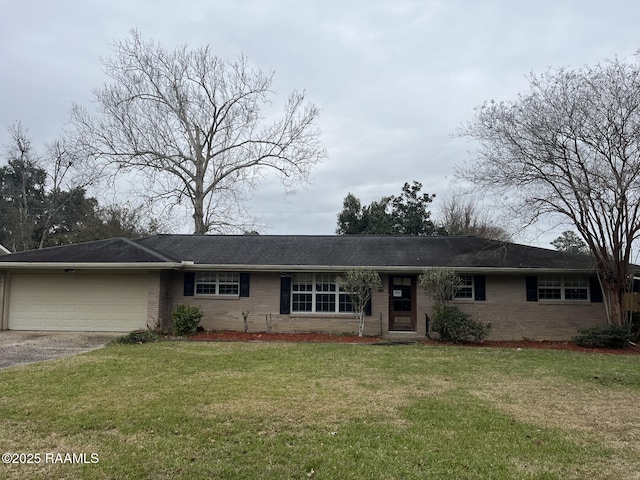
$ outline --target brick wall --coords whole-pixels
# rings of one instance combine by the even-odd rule
[[[452,302],[475,319],[491,326],[489,340],[520,340],[524,338],[535,340],[570,340],[580,328],[597,325],[607,325],[604,304],[585,302],[526,302],[525,275],[498,275],[486,277],[486,301],[470,301],[460,300]],[[248,331],[266,332],[270,321],[273,332],[357,332],[357,323],[352,314],[308,314],[294,313],[287,315],[280,315],[280,273],[250,273],[250,297],[212,297],[183,295],[183,272],[173,272],[171,278],[165,281],[169,286],[164,294],[172,312],[179,303],[199,306],[204,314],[200,324],[207,330],[231,330],[242,331],[244,327],[243,312],[248,312]],[[388,334],[389,310],[389,283],[387,275],[382,275],[382,287],[372,295],[372,315],[366,319],[365,335]],[[432,316],[431,301],[421,287],[416,286],[416,328],[419,336],[427,336],[426,316]]]
[[[501,276],[486,276],[486,302],[472,302],[458,301],[453,303],[477,320],[490,325],[490,333],[488,339],[495,340],[569,340],[578,333],[578,329],[594,326],[603,326],[607,324],[604,302],[594,303],[586,301],[544,301],[530,302],[526,301],[525,276],[503,275]]]
[[[170,326],[172,307],[170,289],[171,291],[171,272],[165,271],[150,271],[149,276],[147,326],[151,328],[158,327],[164,330]]]
[[[2,270],[0,272],[0,330],[8,329],[8,312],[5,312],[5,301],[6,271]]]

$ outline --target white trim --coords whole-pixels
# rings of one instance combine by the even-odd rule
[[[295,290],[294,287],[296,283],[296,276],[292,277],[290,297],[290,311],[292,315],[305,314],[331,315],[340,314],[348,314],[353,315],[353,311],[340,311],[340,296],[349,294],[343,291],[337,283],[335,278],[339,275],[334,272],[330,273],[308,272],[298,272],[297,275],[307,275],[311,276],[310,282],[312,285],[312,290]],[[311,295],[311,310],[294,310],[294,295]],[[327,311],[317,310],[318,295],[328,295],[334,297],[334,310]],[[327,283],[334,286],[335,290],[317,290],[316,288],[319,283],[325,284]],[[329,277],[330,282],[320,282],[317,275],[323,275]],[[308,282],[301,282],[304,284]]]
[[[537,282],[538,283],[537,288],[538,301],[551,303],[558,302],[568,302],[591,303],[591,294],[589,286],[589,277],[572,275],[555,275],[560,281],[558,286],[540,285],[541,280],[545,280],[545,277],[538,277]],[[566,294],[567,290],[573,290],[571,289],[580,290],[584,290],[586,293],[586,298],[575,298],[567,299]],[[542,298],[540,294],[541,288],[548,290],[559,290],[560,294],[560,298]],[[568,286],[566,284],[568,280],[578,280],[586,282],[586,286],[582,287]]]
[[[471,274],[461,273],[457,275],[460,277],[471,277],[471,283],[467,285],[468,284],[461,285],[457,290],[452,299],[452,301],[475,301],[475,276]],[[471,296],[457,296],[456,294],[463,289],[470,289],[471,293]]]
[[[383,273],[420,274],[426,269],[435,268],[450,268],[455,271],[467,274],[476,274],[497,273],[531,275],[544,273],[555,274],[568,274],[595,275],[596,271],[592,269],[539,268],[495,267],[435,267],[427,265],[423,266],[362,265],[358,267],[377,271]],[[193,264],[186,267],[190,270],[246,271],[282,272],[291,273],[299,273],[322,272],[332,273],[348,271],[356,267],[356,265],[279,265],[275,264],[267,265],[241,264]]]
[[[120,262],[107,263],[103,262],[98,263],[96,262],[0,262],[0,270],[19,269],[36,269],[57,270],[74,269],[78,270],[93,269],[115,269],[138,270],[149,270],[178,269],[183,267],[180,263],[158,262],[132,262],[128,263]]]
[[[240,294],[240,276],[239,272],[231,272],[209,271],[202,271],[196,273],[194,281],[194,296],[201,297],[230,298],[238,298]],[[221,285],[233,285],[237,287],[237,293],[227,294],[229,293],[219,293]],[[198,284],[203,285],[213,285],[214,287],[215,293],[198,293]],[[220,273],[231,274],[235,274],[237,281],[231,282],[222,282],[220,278]],[[203,275],[206,274],[215,275],[215,281],[198,281],[198,275]]]
[[[36,262],[0,262],[0,270],[13,269],[118,269],[165,269],[197,271],[202,270],[216,271],[255,272],[277,272],[298,273],[321,272],[333,273],[347,271],[354,268],[354,265],[284,265],[222,264],[192,264],[190,260],[179,262]],[[466,267],[442,267],[466,274],[510,274],[533,275],[537,274],[596,275],[595,269],[530,268],[504,267]],[[427,265],[423,266],[399,266],[387,265],[379,266],[374,265],[361,267],[384,273],[419,274],[426,268],[440,268]]]

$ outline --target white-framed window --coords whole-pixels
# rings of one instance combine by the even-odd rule
[[[239,273],[231,272],[197,272],[195,275],[195,295],[239,296],[240,286],[240,278]]]
[[[589,285],[588,278],[584,277],[540,276],[538,279],[538,298],[541,300],[568,300],[589,301]]]
[[[325,313],[346,313],[353,312],[353,306],[348,294],[340,290],[336,282],[336,274],[323,274],[301,273],[292,275],[291,302],[292,312]]]
[[[461,281],[454,295],[454,299],[467,299],[474,300],[474,275],[458,275]]]

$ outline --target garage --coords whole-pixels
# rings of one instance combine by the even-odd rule
[[[71,270],[64,273],[13,273],[9,278],[8,313],[8,329],[13,330],[102,331],[120,331],[125,332],[146,327],[147,315],[149,276],[144,274],[116,275],[76,272]]]

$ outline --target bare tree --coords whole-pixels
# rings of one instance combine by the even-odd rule
[[[11,139],[10,143],[6,147],[6,153],[7,165],[0,168],[0,212],[2,216],[2,238],[12,251],[19,251],[33,248],[37,225],[44,212],[46,172],[38,166],[39,158],[32,145],[32,140],[26,128],[20,122],[16,122],[7,129]]]
[[[41,220],[41,233],[38,248],[44,248],[47,244],[48,240],[57,217],[64,214],[78,196],[84,201],[86,189],[100,181],[100,171],[86,162],[81,153],[74,146],[70,145],[63,139],[59,139],[46,146],[46,152],[41,158],[41,166],[47,173],[47,189],[45,214]]]
[[[74,147],[69,145],[63,140],[57,140],[40,152],[35,150],[27,129],[18,121],[8,128],[11,141],[6,150],[7,165],[0,168],[0,216],[3,221],[0,227],[0,238],[9,245],[13,251],[41,248],[55,244],[64,236],[66,244],[81,233],[78,231],[84,229],[86,221],[94,215],[98,200],[84,196],[88,187],[99,181],[100,173],[87,164]]]
[[[316,106],[305,101],[305,94],[294,90],[285,102],[283,114],[277,115],[267,109],[271,106],[273,74],[249,67],[246,58],[242,56],[232,63],[213,55],[208,45],[190,51],[185,45],[169,52],[152,41],[144,42],[138,32],[132,31],[130,37],[113,45],[114,57],[101,60],[112,82],[94,91],[101,115],[93,116],[76,104],[72,111],[72,120],[77,129],[77,138],[83,140],[89,156],[116,166],[118,170],[138,172],[144,180],[146,193],[175,207],[186,200],[192,210],[195,234],[247,226],[238,224],[243,213],[242,200],[268,170],[278,172],[287,193],[299,182],[308,181],[311,168],[324,157],[316,124],[319,112]]]
[[[365,314],[366,306],[371,298],[372,291],[382,285],[381,279],[377,271],[361,267],[354,267],[337,277],[336,281],[340,288],[349,295],[353,308],[354,315],[358,323],[358,335],[363,336],[365,320]]]
[[[497,224],[488,213],[482,211],[476,199],[459,195],[451,195],[443,200],[440,206],[440,213],[441,217],[439,225],[446,231],[448,235],[456,235],[475,236],[504,241],[508,241],[510,236],[507,230]]]
[[[533,222],[546,215],[559,215],[572,222],[592,253],[604,294],[609,322],[620,325],[625,323],[623,296],[629,284],[631,250],[640,230],[640,54],[636,54],[634,61],[628,63],[618,59],[576,70],[566,68],[552,69],[541,75],[529,74],[530,90],[511,101],[485,103],[477,109],[475,118],[461,129],[460,134],[478,140],[477,160],[471,165],[458,171],[458,175],[481,188],[496,192],[510,199],[514,214]]]

